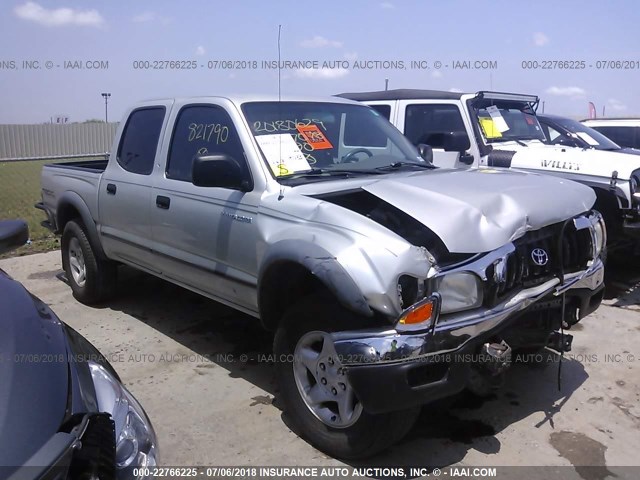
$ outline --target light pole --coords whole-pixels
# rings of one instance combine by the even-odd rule
[[[101,94],[105,101],[105,123],[108,123],[108,100],[111,95],[110,93],[101,93]]]

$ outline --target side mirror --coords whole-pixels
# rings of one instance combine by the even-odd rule
[[[13,250],[25,244],[28,240],[29,236],[28,224],[22,220],[6,220],[4,221],[0,221],[0,254]]]
[[[428,145],[423,143],[419,143],[417,146],[418,151],[420,155],[427,163],[432,164],[433,164],[433,151],[432,147]]]
[[[251,185],[246,179],[240,166],[234,158],[226,154],[218,154],[214,155],[199,155],[194,158],[192,166],[192,183],[197,186],[206,187],[219,187],[239,190],[245,192],[251,190]]]
[[[577,147],[578,145],[576,141],[572,138],[563,135],[563,136],[558,137],[553,143],[556,145],[566,146],[571,147]]]
[[[453,152],[458,152],[463,153],[467,151],[470,147],[470,141],[468,135],[464,132],[447,132],[443,137],[443,147],[444,151]]]

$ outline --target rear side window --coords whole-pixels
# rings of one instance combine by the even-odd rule
[[[179,113],[171,142],[167,163],[166,176],[171,179],[191,182],[193,158],[197,155],[203,155],[226,154],[234,158],[243,170],[247,178],[250,177],[241,142],[231,118],[223,108],[212,105],[194,105],[185,107]]]
[[[375,110],[388,120],[390,120],[391,107],[389,105],[381,104],[377,104],[375,105],[369,105],[371,108]]]
[[[640,148],[640,127],[636,127],[628,126],[630,127],[618,126],[595,126],[597,127],[592,127],[622,147]]]
[[[451,132],[461,132],[466,134],[466,130],[459,110],[456,105],[446,104],[414,104],[406,106],[405,121],[405,134],[414,145],[423,144],[427,144],[434,148],[443,148],[444,138],[444,134]]]
[[[117,161],[124,169],[132,173],[148,175],[152,172],[157,148],[165,113],[165,107],[154,107],[135,110],[130,114],[123,132],[117,154]]]

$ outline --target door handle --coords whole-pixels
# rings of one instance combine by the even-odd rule
[[[115,195],[117,190],[117,188],[115,184],[109,183],[108,185],[107,183],[106,189],[107,193],[111,195]]]
[[[170,198],[165,196],[157,196],[156,199],[156,205],[158,208],[165,209],[169,209],[170,205]]]

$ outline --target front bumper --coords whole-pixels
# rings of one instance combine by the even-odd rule
[[[401,333],[394,329],[338,332],[332,334],[336,351],[343,364],[348,367],[348,377],[365,410],[372,414],[411,407],[453,394],[463,389],[466,384],[471,361],[465,361],[465,354],[473,354],[489,338],[505,328],[517,325],[518,319],[536,303],[546,298],[553,299],[565,294],[578,308],[577,319],[587,315],[598,307],[602,298],[604,271],[603,261],[598,257],[587,270],[566,276],[562,285],[557,277],[535,287],[523,290],[489,310],[464,312],[444,321],[439,321],[428,331],[416,333]]]

